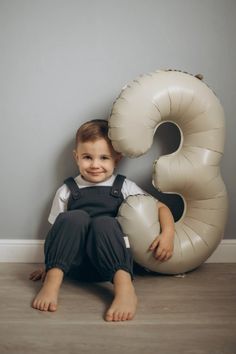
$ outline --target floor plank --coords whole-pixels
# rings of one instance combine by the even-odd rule
[[[60,294],[59,307],[56,313],[42,312],[32,309],[30,303],[40,287],[40,282],[33,282],[28,280],[28,274],[38,266],[31,264],[11,264],[1,263],[0,271],[0,354],[12,354],[71,353],[119,353],[172,354],[236,354],[236,264],[205,264],[196,270],[181,277],[146,274],[138,274],[134,281],[139,300],[137,315],[133,321],[118,323],[108,323],[103,320],[103,316],[112,299],[112,285],[108,283],[81,283],[68,279],[64,281]]]

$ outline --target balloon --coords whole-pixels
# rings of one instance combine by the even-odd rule
[[[153,271],[165,274],[176,274],[189,271],[199,266],[211,255],[218,245],[222,238],[227,216],[227,192],[220,171],[220,161],[223,153],[225,132],[224,121],[224,112],[218,99],[211,89],[200,79],[187,73],[175,71],[158,71],[142,76],[125,86],[114,103],[109,121],[109,136],[115,150],[126,156],[135,158],[146,153],[152,145],[155,132],[159,125],[165,122],[172,122],[179,128],[181,135],[180,147],[174,153],[162,156],[153,163],[152,182],[155,188],[165,193],[179,194],[184,200],[184,211],[182,217],[175,224],[174,254],[167,262],[158,262],[148,248],[155,237],[159,234],[160,230],[156,209],[156,200],[150,196],[131,196],[123,202],[119,211],[118,218],[125,235],[128,236],[135,261],[141,265]]]

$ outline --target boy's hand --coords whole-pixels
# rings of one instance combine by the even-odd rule
[[[43,268],[39,268],[41,269],[38,269],[30,274],[29,279],[35,281],[40,280],[41,278],[42,282],[43,282],[45,278],[46,274],[45,270]]]
[[[150,246],[149,250],[153,251],[154,255],[154,256],[158,261],[163,262],[164,262],[171,258],[173,254],[174,244],[174,238],[171,236],[162,233],[158,236],[157,236]]]

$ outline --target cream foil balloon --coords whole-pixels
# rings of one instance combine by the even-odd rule
[[[220,173],[220,162],[223,152],[225,131],[224,124],[224,114],[221,104],[213,92],[204,82],[189,74],[176,71],[158,71],[138,78],[124,88],[115,102],[109,120],[109,136],[115,149],[124,155],[135,158],[147,152],[151,147],[156,129],[164,122],[172,122],[179,128],[181,135],[181,142],[178,150],[169,155],[162,156],[153,163],[153,170],[152,181],[155,188],[165,193],[172,193],[179,194],[183,199],[185,207],[182,217],[175,224],[175,230],[174,253],[171,259],[163,263],[156,261],[148,248],[160,229],[156,214],[156,202],[152,196],[133,196],[124,201],[119,210],[118,218],[124,232],[129,238],[135,261],[150,270],[165,274],[175,274],[189,271],[197,267],[207,259],[217,247],[223,235],[227,214],[227,192]]]

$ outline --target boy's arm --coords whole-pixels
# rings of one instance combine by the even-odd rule
[[[150,250],[153,251],[154,255],[156,259],[162,262],[166,261],[171,257],[173,253],[174,243],[174,235],[175,231],[174,226],[174,220],[172,214],[170,210],[165,204],[158,202],[157,205],[161,229],[161,233],[157,236],[150,246]]]

